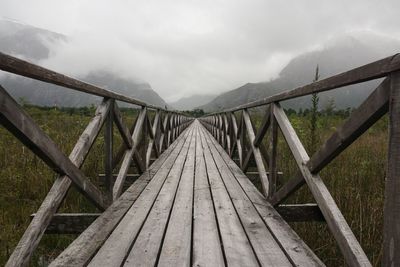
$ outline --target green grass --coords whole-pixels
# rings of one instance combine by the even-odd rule
[[[0,225],[0,265],[4,265],[30,221],[30,214],[35,213],[52,185],[57,175],[25,146],[1,126],[0,131]],[[66,155],[70,153],[76,142],[94,115],[94,108],[89,108],[85,112],[70,110],[45,109],[36,107],[27,107],[25,109],[45,132],[49,135]],[[35,253],[31,262],[32,266],[39,266],[55,256],[65,248],[75,237],[71,235],[45,235]],[[103,131],[101,131],[83,166],[83,171],[95,184],[99,184],[97,175],[104,172],[103,168],[104,156],[104,140]],[[86,198],[72,188],[68,193],[67,197],[59,212],[95,212],[96,208],[88,202]],[[136,111],[122,110],[126,124],[131,125],[136,115]],[[114,153],[121,142],[117,129],[114,126]]]

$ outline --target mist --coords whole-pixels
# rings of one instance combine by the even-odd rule
[[[345,34],[350,35],[366,32],[376,35],[400,39],[399,1],[291,1],[179,1],[77,1],[58,1],[44,0],[38,1],[4,0],[0,4],[0,17],[9,18],[66,35],[69,40],[48,44],[51,50],[49,59],[40,61],[39,64],[76,77],[84,76],[93,71],[106,70],[131,80],[148,82],[165,100],[170,101],[196,94],[215,94],[230,90],[248,82],[266,81],[278,76],[281,69],[294,57],[304,52],[323,48],[324,44]]]

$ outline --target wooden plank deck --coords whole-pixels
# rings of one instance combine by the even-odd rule
[[[76,245],[85,237],[85,232],[60,255],[50,266],[58,266],[70,264],[96,266],[258,266],[325,266],[272,207],[206,129],[196,119],[175,142],[171,148],[162,154],[162,162],[156,162],[157,167],[147,184],[104,242],[97,242],[99,247],[89,254],[82,245],[78,253],[68,253],[77,250]],[[107,221],[105,217],[100,216],[98,220]],[[96,241],[96,236],[92,234],[91,239]],[[80,255],[86,255],[83,260]],[[107,209],[105,213],[111,214]]]

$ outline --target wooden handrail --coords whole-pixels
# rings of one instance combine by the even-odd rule
[[[209,116],[224,112],[232,112],[266,105],[275,102],[279,102],[308,95],[315,93],[318,93],[346,86],[380,78],[388,76],[389,74],[400,70],[400,54],[394,54],[394,55],[351,70],[304,86],[302,86],[273,95],[260,100],[250,102],[233,108],[215,112],[205,116]]]
[[[103,101],[99,104],[94,117],[90,122],[79,139],[68,158],[12,97],[0,85],[0,123],[38,156],[59,175],[45,199],[9,259],[6,266],[16,266],[27,265],[34,251],[67,193],[72,183],[92,202],[101,210],[105,210],[112,202],[118,201],[123,190],[128,172],[132,159],[135,163],[139,173],[144,173],[150,166],[152,156],[156,158],[161,157],[162,149],[168,149],[188,125],[191,123],[192,119],[178,112],[168,110],[83,82],[14,57],[0,53],[0,69],[5,71],[83,92],[103,97]],[[84,174],[80,169],[103,125],[104,125],[105,160],[104,165],[105,173],[104,182],[108,195],[104,195]],[[115,99],[121,101],[140,106],[141,110],[134,124],[129,128],[125,123]],[[119,154],[113,159],[113,126],[115,122],[123,141]],[[156,110],[156,114],[153,124],[148,114],[148,109]],[[122,159],[122,163],[115,181],[113,172]],[[145,147],[148,138],[150,140]]]
[[[232,138],[228,154],[232,157],[237,153],[242,171],[246,172],[252,157],[255,162],[264,195],[276,207],[303,185],[307,184],[343,254],[349,266],[371,266],[369,261],[327,188],[318,173],[348,147],[386,113],[390,112],[390,121],[388,171],[389,176],[386,181],[384,220],[384,248],[383,259],[384,265],[400,264],[400,257],[389,253],[400,248],[400,232],[394,230],[400,222],[400,213],[396,204],[400,200],[398,186],[400,179],[399,162],[400,149],[397,145],[399,141],[399,117],[400,65],[400,53],[322,80],[233,108],[208,114],[201,118],[202,123],[221,145],[225,149],[227,136]],[[280,104],[282,101],[334,89],[383,77],[387,77],[331,136],[310,159]],[[278,139],[277,130],[279,126],[300,171],[291,179],[279,188],[275,188],[277,176],[276,161]],[[269,105],[258,130],[253,128],[249,109]],[[269,135],[269,143],[270,155],[264,147],[263,140]],[[231,120],[220,120],[228,114]],[[239,119],[239,126],[235,125]],[[271,134],[266,134],[269,129]],[[231,129],[232,133],[226,130]]]

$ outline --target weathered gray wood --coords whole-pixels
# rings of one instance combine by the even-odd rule
[[[61,86],[79,91],[107,98],[111,98],[125,102],[141,106],[145,106],[149,108],[159,108],[155,106],[147,104],[146,103],[133,98],[122,95],[78,80],[56,72],[50,70],[28,62],[6,54],[0,52],[0,69],[5,71],[49,83]]]
[[[270,181],[269,192],[269,196],[271,196],[276,192],[277,182],[277,157],[278,135],[278,126],[275,118],[273,112],[273,107],[274,106],[270,105],[270,115],[269,113],[270,119],[271,128],[270,135],[270,145],[271,153],[269,159],[269,175]]]
[[[33,253],[40,241],[53,216],[60,206],[68,191],[72,182],[70,178],[66,176],[60,176],[55,181],[31,222],[25,231],[18,244],[15,248],[7,263],[7,266],[16,266],[27,265]],[[78,140],[69,157],[76,166],[81,167],[91,147],[99,133],[110,110],[111,100],[103,100],[96,110],[94,118],[90,122]]]
[[[225,129],[226,146],[226,151],[230,152],[231,142],[230,133],[229,129],[230,131],[230,126],[227,118],[227,114],[225,113],[223,114]]]
[[[213,143],[224,160],[247,195],[268,227],[273,233],[275,238],[280,244],[290,258],[294,265],[301,266],[324,266],[322,262],[318,259],[312,251],[281,217],[273,207],[267,202],[265,198],[255,187],[247,177],[241,170],[240,167],[235,164],[217,143],[215,139],[209,138]]]
[[[108,117],[105,123],[104,130],[104,148],[105,146],[104,154],[105,152],[104,160],[105,184],[106,190],[109,195],[110,199],[112,199],[112,190],[114,181],[112,173],[113,171],[113,130],[114,112],[109,112]],[[115,109],[114,108],[114,100],[111,100],[111,110]]]
[[[125,142],[123,142],[120,146],[116,155],[115,156],[113,160],[113,165],[114,163],[113,170],[119,164],[123,157],[125,153],[127,147],[125,144]],[[139,116],[136,116],[136,117],[132,125],[130,126],[129,131],[129,136],[131,136],[136,126],[136,124],[138,120]],[[140,114],[140,111],[139,112]]]
[[[243,172],[247,172],[248,168],[250,167],[250,163],[253,163],[254,165],[254,159],[253,152],[250,148],[247,153],[245,159],[244,157],[243,163],[241,167],[241,168]]]
[[[175,176],[180,175],[189,146],[192,133],[192,128],[190,128],[187,137],[184,141],[183,147],[181,146],[177,149],[171,150],[171,155],[165,164],[160,169],[150,182],[146,188],[146,194],[141,194],[129,209],[121,221],[90,262],[89,266],[120,266],[124,261],[130,249],[150,211],[160,191],[163,186],[166,179],[171,180]]]
[[[351,115],[330,137],[322,146],[320,150],[315,153],[307,164],[313,173],[317,173],[327,165],[350,145],[370,127],[384,115],[388,111],[389,91],[390,93],[389,85],[390,81],[386,78],[370,95]],[[272,197],[271,202],[275,205],[282,202],[284,200],[291,194],[301,187],[305,182],[301,173],[298,173]]]
[[[287,181],[278,191],[273,194],[269,200],[271,204],[275,206],[281,203],[286,200],[289,196],[300,188],[302,187],[305,182],[305,181],[301,172],[299,171],[295,176]]]
[[[333,198],[318,174],[312,174],[306,164],[309,160],[309,158],[303,146],[283,110],[279,105],[274,104],[273,111],[276,119],[300,170],[308,185],[310,190],[322,212],[327,223],[333,235],[337,242],[340,249],[346,260],[346,263],[351,266],[372,266],[354,235],[336,204]]]
[[[170,114],[166,113],[164,119],[163,117],[161,125],[162,127],[162,132],[160,136],[159,144],[159,148],[160,152],[162,152],[166,144],[166,142],[165,140],[167,139],[168,133],[167,134],[168,128],[169,115]]]
[[[221,246],[215,214],[211,195],[210,186],[208,182],[207,174],[200,137],[197,138],[196,145],[196,155],[194,195],[193,222],[193,253],[192,266],[224,266],[224,258]]]
[[[276,207],[277,212],[281,215],[284,220],[288,222],[298,222],[315,221],[319,221],[324,222],[325,220],[322,213],[319,208],[317,204],[311,203],[307,204],[283,204]]]
[[[110,235],[126,213],[137,199],[141,193],[149,183],[161,176],[166,176],[165,172],[172,166],[176,159],[178,153],[173,153],[175,150],[180,151],[189,132],[187,131],[184,135],[173,144],[150,166],[149,170],[145,173],[116,201],[92,224],[59,255],[49,266],[86,266],[90,260],[100,247]]]
[[[207,144],[205,148],[205,153],[209,152],[212,156],[211,160],[218,168],[219,173],[225,187],[239,217],[242,225],[245,231],[253,249],[261,266],[292,266],[292,265],[270,232],[257,212],[257,211],[240,186],[235,179],[229,168],[223,160],[210,139],[205,137],[204,139]]]
[[[267,175],[266,172],[261,153],[259,148],[254,146],[254,142],[255,138],[253,127],[250,117],[247,111],[248,110],[243,110],[243,118],[249,141],[257,167],[263,191],[267,197],[270,191],[269,186],[269,180]]]
[[[263,118],[263,120],[258,131],[257,132],[253,143],[255,147],[257,147],[261,144],[264,137],[270,125],[271,120],[271,106],[269,105]]]
[[[57,213],[53,215],[53,216],[47,228],[46,229],[45,234],[79,234],[83,232],[88,226],[100,216],[100,213]],[[36,214],[32,214],[31,216],[32,220]]]
[[[390,100],[389,123],[389,133],[387,177],[385,183],[384,219],[384,233],[382,266],[400,266],[400,255],[398,252],[400,248],[400,190],[400,149],[399,151],[400,144],[400,72],[397,72],[390,75]]]
[[[117,178],[115,181],[112,194],[113,196],[113,200],[115,200],[120,196],[124,182],[130,166],[133,155],[134,156],[138,157],[138,155],[134,153],[137,152],[137,148],[139,143],[138,141],[144,124],[147,112],[147,108],[143,108],[140,113],[134,130],[131,138],[132,140],[132,144],[133,144],[132,148],[126,150]]]
[[[162,242],[167,225],[169,225],[168,221],[176,193],[181,180],[187,178],[186,181],[191,184],[193,180],[193,168],[195,153],[195,129],[193,129],[193,133],[190,139],[189,148],[179,156],[176,163],[172,168],[153,205],[143,226],[140,230],[137,237],[125,262],[124,266],[154,266],[156,262],[157,258]],[[167,263],[172,262],[177,259],[168,254],[174,251],[173,246],[179,244],[173,242],[179,239],[177,236],[170,236],[163,241],[168,243],[163,245],[165,261],[161,266],[174,266]],[[184,240],[190,237],[184,234],[191,234],[191,225],[185,225],[190,229],[178,229],[171,225],[173,234],[180,230],[181,240],[187,246],[188,240]],[[181,257],[190,253],[190,241],[188,247],[184,248],[189,250],[183,251]],[[180,214],[175,214],[174,222],[177,223],[180,218],[175,218]],[[187,185],[183,184],[184,190],[188,190]],[[177,246],[174,252],[179,253]],[[191,205],[187,212],[191,211]],[[192,192],[193,187],[189,188]],[[185,192],[181,191],[181,194]],[[181,203],[183,206],[185,203]],[[186,258],[186,261],[190,259]],[[191,221],[191,212],[190,219]]]
[[[107,206],[108,201],[96,187],[82,172],[78,167],[74,165],[71,161],[58,147],[52,140],[33,120],[17,103],[6,91],[3,87],[0,86],[0,123],[12,133],[16,137],[29,148],[48,165],[48,166],[61,175],[67,175],[74,183],[79,191],[87,197],[97,207],[104,210]]]
[[[153,125],[151,127],[152,138],[151,139],[149,142],[146,153],[146,168],[148,168],[150,164],[150,160],[153,149],[154,149],[155,153],[155,154],[158,158],[159,154],[159,152],[158,148],[155,144],[156,140],[156,132],[158,128],[159,120],[160,116],[160,112],[158,111],[157,111],[155,116]],[[150,125],[150,120],[149,123]]]
[[[127,148],[132,148],[132,141],[131,134],[125,123],[123,121],[122,115],[120,111],[116,102],[114,102],[114,106],[113,110],[114,116],[114,120],[118,129],[125,144]]]
[[[202,149],[203,147],[205,161],[214,204],[221,237],[227,265],[230,266],[258,266],[259,263],[250,244],[242,225],[229,196],[227,192],[211,154],[207,148],[207,144],[203,132],[201,135]]]
[[[152,234],[153,238],[153,241],[161,243],[162,241],[162,246],[158,262],[158,266],[190,266],[191,262],[191,249],[192,227],[193,190],[194,186],[195,164],[197,142],[199,142],[198,138],[198,126],[194,125],[194,133],[185,162],[176,194],[165,235],[162,240],[154,239],[154,234]],[[148,250],[145,249],[147,257],[152,257]],[[160,220],[156,219],[155,224],[160,223]],[[138,262],[133,258],[132,262],[136,264]],[[142,249],[139,243],[139,251]],[[155,242],[155,246],[160,245]],[[158,252],[156,249],[155,254]],[[160,217],[158,213],[158,218]]]
[[[239,159],[240,164],[242,167],[243,159],[243,153],[241,141],[238,135],[240,135],[240,132],[238,128],[236,118],[234,114],[235,113],[230,113],[231,117],[232,124],[233,130],[235,137],[235,141],[237,148]],[[231,155],[233,155],[233,151],[232,150]]]
[[[223,111],[226,112],[237,111],[243,109],[256,107],[272,103],[290,99],[321,92],[353,84],[359,83],[378,78],[384,77],[393,72],[400,70],[400,54],[395,54],[395,55],[385,58],[351,70],[316,82],[290,90],[259,100],[255,101],[230,109]]]

